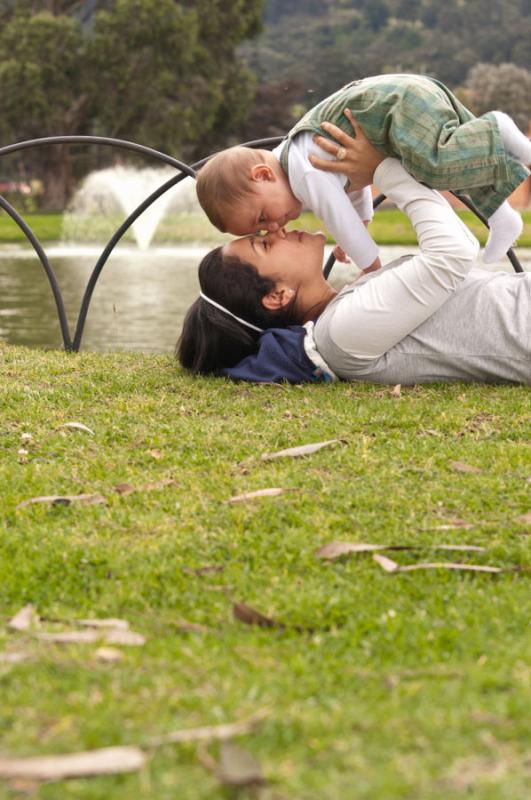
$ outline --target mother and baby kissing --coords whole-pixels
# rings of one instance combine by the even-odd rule
[[[211,158],[198,173],[197,194],[209,219],[222,231],[241,237],[211,251],[199,266],[200,296],[187,313],[177,351],[181,364],[193,373],[223,375],[237,380],[306,382],[340,379],[409,384],[443,381],[515,382],[531,385],[531,273],[507,274],[477,267],[479,244],[436,189],[447,189],[468,194],[490,223],[484,262],[493,262],[502,257],[522,231],[522,220],[506,199],[529,174],[531,143],[505,113],[494,111],[476,118],[444,85],[431,78],[412,75],[384,75],[352,82],[310,110],[273,152],[233,146]],[[366,229],[372,214],[372,182],[412,221],[420,252],[381,266],[377,246]],[[299,216],[304,207],[321,218],[337,243],[334,253],[339,260],[352,259],[361,270],[360,277],[337,293],[322,274],[325,235],[285,230],[285,225]]]

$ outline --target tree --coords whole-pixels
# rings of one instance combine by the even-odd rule
[[[16,140],[87,131],[82,123],[88,112],[89,98],[85,88],[85,74],[81,67],[84,51],[80,24],[66,16],[55,17],[46,11],[26,18],[18,14],[3,28],[0,37],[0,129],[5,140]],[[71,181],[71,162],[68,149],[56,147],[42,153],[42,175],[47,191],[47,205],[52,208],[63,205],[66,190]]]
[[[471,68],[479,62],[499,63],[510,62],[527,69],[531,69],[531,0],[443,0],[323,0],[318,14],[313,2],[306,5],[300,0],[267,0],[264,32],[252,47],[245,45],[246,58],[264,84],[280,84],[289,78],[301,81],[301,93],[297,101],[306,105],[317,101],[347,81],[384,72],[420,72],[430,74],[452,87],[460,86]],[[293,10],[289,17],[284,13]]]
[[[475,113],[482,114],[490,110],[502,110],[509,114],[527,135],[531,118],[531,72],[510,63],[505,63],[498,65],[480,63],[470,70],[466,82],[466,87],[469,93],[469,102]]]
[[[248,70],[240,69],[234,50],[239,42],[259,31],[263,0],[182,0],[115,0],[108,2],[54,0],[44,3],[49,10],[41,11],[43,4],[26,0],[13,4],[0,0],[0,15],[4,21],[0,31],[0,134],[4,140],[18,140],[48,135],[95,133],[140,141],[154,148],[170,151],[183,158],[206,154],[214,143],[221,147],[228,132],[244,119],[252,98],[253,80]],[[39,157],[48,207],[61,207],[71,188],[73,169],[68,148],[48,148]]]
[[[386,25],[389,17],[389,9],[385,0],[369,0],[364,7],[364,11],[366,15],[369,26],[374,31],[378,31]]]
[[[261,84],[257,87],[254,104],[250,113],[243,124],[237,128],[238,141],[248,141],[262,138],[284,136],[297,120],[296,107],[296,98],[300,95],[301,85],[296,81],[287,81],[281,84]]]

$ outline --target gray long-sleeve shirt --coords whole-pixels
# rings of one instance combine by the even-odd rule
[[[513,274],[488,272],[475,267],[479,244],[439,194],[417,183],[395,159],[387,159],[376,169],[375,182],[411,219],[419,242],[420,254],[400,260],[345,287],[327,307],[315,324],[314,336],[318,351],[335,373],[344,379],[409,384],[442,381],[518,382],[531,385],[531,273]]]

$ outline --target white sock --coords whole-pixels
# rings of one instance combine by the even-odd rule
[[[514,242],[522,232],[523,224],[521,216],[505,201],[494,213],[488,220],[490,228],[489,236],[484,250],[483,259],[484,263],[492,263],[502,258],[507,252]]]
[[[513,120],[505,112],[495,111],[493,113],[496,119],[504,146],[507,151],[525,165],[531,164],[531,142],[524,133],[522,133]]]

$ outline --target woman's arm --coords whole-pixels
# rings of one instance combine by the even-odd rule
[[[419,183],[407,173],[397,160],[386,158],[377,168],[373,178],[379,187],[410,219],[415,229],[421,253],[409,259],[393,270],[378,274],[351,292],[340,296],[334,303],[333,317],[330,322],[330,334],[336,345],[353,356],[364,359],[377,359],[432,315],[456,289],[476,260],[479,248],[478,242],[461,222],[441,195]]]
[[[440,194],[418,183],[395,159],[387,158],[369,143],[361,128],[347,109],[345,113],[351,122],[356,139],[330,123],[322,123],[327,132],[335,137],[340,145],[318,136],[316,141],[327,153],[336,155],[336,160],[312,159],[313,165],[327,172],[341,172],[347,175],[353,188],[357,190],[373,181],[409,217],[415,229],[421,252],[394,269],[376,275],[349,293],[341,295],[333,304],[333,316],[330,322],[330,334],[336,345],[356,358],[373,359],[380,357],[433,314],[456,289],[476,260],[479,248],[478,243]],[[337,161],[339,145],[344,149],[343,157]]]

